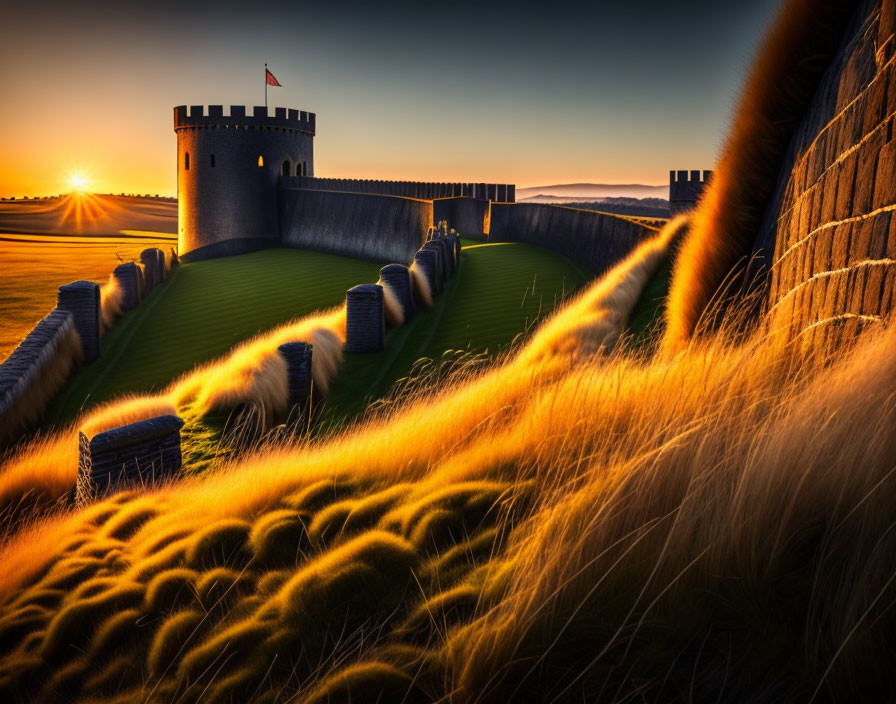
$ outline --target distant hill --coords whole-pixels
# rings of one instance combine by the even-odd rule
[[[624,215],[665,219],[670,217],[669,208],[669,201],[661,198],[630,198],[621,197],[617,198],[604,198],[591,201],[571,201],[562,204],[572,207],[595,210]]]
[[[669,199],[669,185],[622,184],[606,184],[579,183],[575,184],[560,184],[519,188],[515,189],[517,201],[540,202],[565,202],[591,200],[619,197],[630,198],[654,198]]]
[[[562,198],[557,196],[543,196],[523,200],[522,203],[537,203],[559,205],[576,208],[599,211],[622,215],[662,219],[666,219],[670,217],[668,200],[660,198],[642,198],[614,197],[591,199]]]

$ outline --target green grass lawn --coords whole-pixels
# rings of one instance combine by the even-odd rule
[[[221,356],[238,343],[288,320],[336,305],[342,301],[347,289],[357,284],[377,281],[380,265],[334,255],[288,249],[273,249],[244,255],[180,265],[163,285],[156,288],[140,306],[122,316],[104,337],[102,355],[98,360],[83,367],[68,381],[50,411],[50,420],[56,422],[71,418],[79,411],[123,393],[159,389],[198,364]]]
[[[419,313],[409,323],[389,331],[384,352],[372,354],[348,354],[326,400],[319,427],[323,430],[338,426],[364,409],[368,402],[385,396],[395,382],[407,376],[416,362],[424,357],[438,361],[449,350],[487,353],[493,355],[507,348],[517,336],[529,329],[558,303],[591,277],[588,271],[565,257],[521,242],[464,246],[460,270],[449,282],[431,310]]]

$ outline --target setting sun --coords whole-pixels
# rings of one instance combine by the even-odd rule
[[[90,183],[84,172],[77,172],[70,175],[68,179],[68,184],[72,192],[85,192],[89,190]]]

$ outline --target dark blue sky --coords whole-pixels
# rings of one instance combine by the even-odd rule
[[[37,2],[6,12],[0,32],[0,192],[56,191],[51,164],[86,170],[99,189],[174,192],[172,105],[183,103],[257,104],[263,101],[263,65],[266,60],[284,87],[271,89],[269,102],[318,112],[317,175],[350,177],[504,181],[527,185],[580,181],[663,183],[672,168],[711,168],[723,140],[732,107],[756,47],[777,6],[776,0],[740,2],[545,2],[540,5],[501,2],[397,3],[336,2],[94,3]]]

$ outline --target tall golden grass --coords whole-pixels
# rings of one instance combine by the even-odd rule
[[[344,338],[345,314],[343,306],[285,324],[240,345],[227,356],[199,367],[171,383],[168,388],[157,394],[129,396],[102,405],[84,414],[65,428],[22,445],[0,463],[0,511],[7,515],[7,528],[14,525],[13,516],[21,517],[24,512],[49,510],[60,505],[74,486],[77,476],[77,450],[79,429],[90,436],[111,428],[164,414],[173,413],[185,418],[200,419],[211,414],[226,415],[244,407],[267,427],[284,417],[288,410],[287,369],[277,350],[280,345],[292,341],[307,341],[313,345],[312,378],[315,392],[325,395],[341,361]],[[41,379],[47,384],[61,374],[60,385],[66,376],[63,360]]]
[[[0,585],[0,687],[41,700],[252,701],[494,701],[843,700],[893,694],[888,653],[892,632],[894,540],[891,507],[896,499],[896,366],[894,329],[867,334],[853,350],[829,357],[760,337],[744,341],[720,333],[667,357],[626,354],[613,347],[639,289],[684,224],[675,223],[556,314],[527,345],[492,368],[454,377],[440,393],[421,396],[324,443],[272,443],[208,475],[163,488],[111,497],[84,511],[34,524],[3,547]],[[255,359],[275,348],[273,339],[248,345]]]
[[[715,300],[736,294],[744,282],[738,280],[751,256],[765,211],[769,204],[792,136],[839,44],[859,3],[854,0],[786,0],[759,50],[740,99],[721,158],[695,212],[691,229],[676,260],[668,302],[663,350],[677,351],[685,345]]]
[[[115,320],[122,312],[123,291],[120,286],[117,279],[114,275],[110,275],[107,283],[101,286],[100,292],[101,296],[101,314],[102,328],[104,332],[112,328]]]

